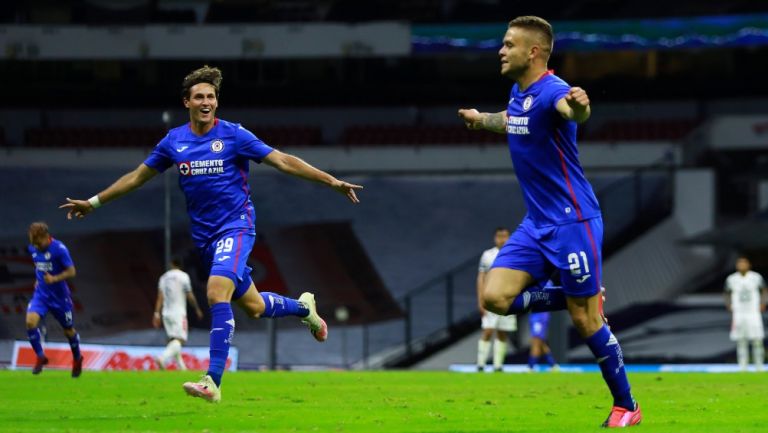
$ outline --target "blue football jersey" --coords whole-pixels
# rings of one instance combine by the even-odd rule
[[[600,216],[599,204],[578,160],[578,150],[576,142],[576,122],[564,119],[556,110],[556,103],[568,93],[570,86],[549,71],[524,91],[519,90],[517,83],[513,84],[507,110],[507,137],[512,160],[528,211],[527,217],[538,227],[570,223]]]
[[[217,233],[233,229],[246,229],[255,233],[255,213],[248,183],[249,161],[261,162],[273,149],[239,124],[216,119],[214,127],[206,134],[199,136],[193,133],[189,123],[173,129],[157,145],[143,164],[161,172],[174,165],[178,168],[180,189],[185,193],[193,240],[199,248],[203,248],[214,239]]]
[[[58,275],[66,269],[74,265],[67,248],[61,241],[51,238],[52,240],[49,246],[44,250],[39,250],[33,245],[28,245],[28,251],[33,261],[35,268],[36,283],[34,296],[43,298],[46,301],[53,304],[66,304],[71,303],[71,296],[69,287],[65,281],[49,284],[45,283],[44,276],[46,272],[52,275]]]

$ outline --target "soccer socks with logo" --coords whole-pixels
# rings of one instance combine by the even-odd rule
[[[44,353],[41,342],[41,336],[39,328],[35,328],[33,329],[27,329],[28,338],[32,347],[34,351],[38,357],[43,357]]]
[[[544,287],[533,286],[520,293],[513,301],[506,314],[508,315],[515,314],[522,314],[528,312],[534,312],[557,311],[566,309],[566,297],[562,288],[558,286]]]
[[[491,341],[486,341],[482,339],[478,341],[477,362],[477,366],[480,368],[484,368],[491,348]]]
[[[80,341],[79,333],[75,333],[73,337],[68,337],[70,347],[73,355],[73,360],[77,360],[81,358],[80,345],[79,347]]]
[[[272,318],[290,316],[307,317],[309,314],[309,310],[301,303],[297,300],[279,295],[271,292],[262,292],[260,294],[264,301],[265,305],[265,310],[261,317],[268,317]]]
[[[213,305],[210,310],[212,321],[210,335],[210,361],[207,374],[211,377],[216,385],[220,386],[223,373],[225,368],[230,346],[233,336],[235,327],[235,323],[230,303],[226,302],[222,302]]]
[[[506,356],[507,350],[507,343],[503,341],[495,340],[494,345],[493,364],[494,370],[500,370],[502,367]]]
[[[609,388],[614,399],[614,406],[618,406],[631,410],[635,410],[635,402],[632,396],[624,365],[622,350],[616,338],[604,324],[596,333],[584,340],[595,357],[597,361],[605,381]]]

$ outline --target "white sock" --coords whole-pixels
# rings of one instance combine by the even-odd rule
[[[477,364],[478,367],[484,367],[486,363],[491,346],[491,341],[485,341],[481,339],[478,341]]]
[[[180,351],[181,346],[179,341],[173,338],[167,345],[161,356],[164,363],[167,363],[170,359],[175,357]]]
[[[740,369],[745,370],[747,369],[749,356],[748,341],[745,339],[739,339],[737,342],[737,358]]]
[[[177,367],[180,370],[184,371],[187,369],[182,357],[181,350],[181,345],[179,344],[178,350],[175,354],[175,358]]]
[[[756,368],[759,372],[763,370],[764,360],[764,351],[763,340],[752,340],[752,345],[753,357]]]
[[[494,369],[498,369],[502,368],[507,351],[507,341],[502,341],[496,340],[494,343],[494,350],[493,363]]]

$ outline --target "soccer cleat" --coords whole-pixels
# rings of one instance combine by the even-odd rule
[[[183,388],[188,395],[205,399],[206,401],[216,403],[220,402],[221,398],[221,393],[219,388],[209,375],[205,375],[197,382],[187,382],[183,384]]]
[[[606,420],[601,426],[607,428],[622,427],[627,427],[640,424],[642,416],[639,404],[636,403],[634,412],[622,407],[613,406],[611,412]]]
[[[81,375],[82,371],[83,356],[81,355],[79,359],[73,359],[73,365],[71,375],[73,378],[77,378]]]
[[[325,321],[317,314],[315,298],[313,294],[308,292],[303,292],[297,301],[301,302],[309,311],[309,315],[302,319],[302,323],[306,324],[309,328],[312,335],[319,342],[323,342],[327,340],[328,334],[328,328]]]
[[[559,364],[555,364],[550,368],[550,372],[555,373],[557,373],[561,371]]]
[[[44,356],[40,357],[37,357],[37,359],[34,367],[32,371],[32,374],[36,375],[41,373],[42,369],[43,371],[43,366],[48,364],[49,362],[48,358]]]
[[[163,360],[161,356],[156,356],[154,359],[157,366],[160,370],[165,370],[166,368],[165,362]]]

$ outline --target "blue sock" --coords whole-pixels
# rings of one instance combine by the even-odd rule
[[[550,366],[554,366],[556,363],[552,354],[550,352],[543,355],[543,357],[545,362]]]
[[[534,312],[557,311],[566,309],[566,297],[562,288],[558,286],[542,287],[536,286],[532,286],[521,293],[514,299],[506,314],[522,314],[528,312]]]
[[[261,317],[269,317],[271,318],[289,316],[307,317],[309,314],[309,310],[301,303],[294,299],[282,296],[278,294],[270,292],[262,292],[261,295],[265,304],[265,310]]]
[[[209,348],[210,360],[207,375],[211,376],[216,385],[220,386],[227,359],[235,328],[235,323],[230,303],[226,302],[221,302],[210,307],[211,319],[210,344]]]
[[[44,353],[41,342],[41,337],[39,328],[35,328],[33,329],[27,329],[28,338],[32,347],[34,351],[38,357],[43,357]]]
[[[80,341],[79,335],[80,334],[76,333],[75,334],[72,338],[68,338],[69,342],[73,355],[73,359],[77,360],[81,358],[81,354],[79,345]]]
[[[529,355],[528,359],[528,363],[529,369],[533,369],[537,362],[537,360],[538,358],[531,355]]]
[[[593,335],[584,340],[597,360],[604,379],[608,386],[614,399],[614,406],[619,406],[633,411],[635,407],[635,402],[632,396],[629,383],[626,375],[621,347],[615,337],[605,325]]]

